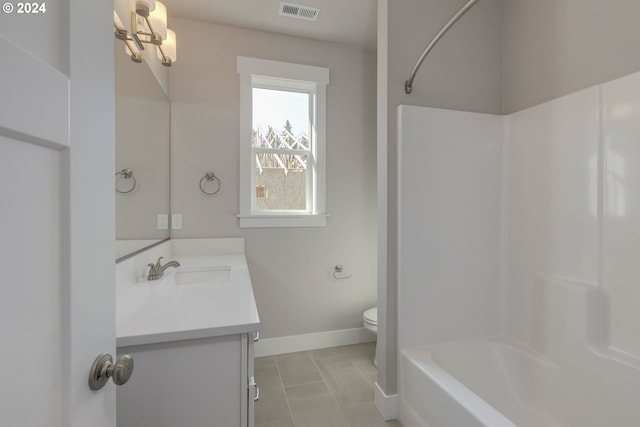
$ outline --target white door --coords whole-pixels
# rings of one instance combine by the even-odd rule
[[[113,166],[114,162],[114,116],[112,3],[81,0],[47,0],[36,15],[32,3],[28,11],[16,1],[5,0],[0,13],[0,294],[0,365],[3,369],[0,381],[0,425],[34,427],[115,427],[115,385],[111,383],[96,393],[88,388],[89,367],[98,353],[115,351],[114,238]]]

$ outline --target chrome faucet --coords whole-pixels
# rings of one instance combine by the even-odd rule
[[[179,262],[173,260],[168,262],[164,265],[161,265],[161,259],[164,257],[159,257],[155,264],[149,262],[148,266],[150,267],[148,275],[147,280],[156,280],[160,279],[163,275],[165,270],[170,267],[176,267],[176,268],[180,266]]]

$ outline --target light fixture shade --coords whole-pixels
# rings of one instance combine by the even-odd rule
[[[125,27],[122,21],[114,10],[114,22],[115,26],[119,29],[124,29]]]
[[[177,58],[177,44],[176,35],[173,30],[167,29],[167,38],[162,44],[161,48],[164,53],[165,57],[171,60],[171,62],[176,62]],[[157,55],[160,60],[163,60],[162,55],[159,49],[158,50]]]
[[[167,13],[166,6],[160,1],[155,2],[155,7],[154,11],[150,14],[149,19],[154,32],[157,38],[164,40],[167,38]]]
[[[149,16],[150,12],[153,12],[156,6],[156,0],[130,0],[133,4],[136,13],[144,17]]]

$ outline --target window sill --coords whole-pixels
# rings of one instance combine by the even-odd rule
[[[330,216],[326,214],[303,215],[299,214],[249,214],[240,214],[236,216],[240,219],[240,228],[271,228],[294,227],[321,227],[326,226],[326,219]]]

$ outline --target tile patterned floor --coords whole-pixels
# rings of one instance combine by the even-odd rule
[[[360,344],[257,358],[255,362],[255,378],[260,387],[260,399],[256,404],[256,427],[402,427],[398,421],[384,422],[373,403],[374,395],[373,387],[377,373],[372,361],[375,348],[373,343]]]

